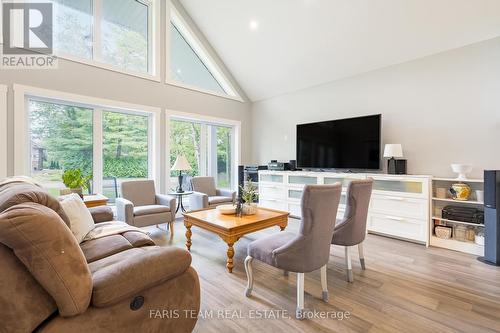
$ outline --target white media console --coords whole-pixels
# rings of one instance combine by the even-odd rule
[[[301,218],[301,210],[300,203],[303,187],[308,184],[329,184],[340,182],[344,185],[338,217],[342,217],[345,210],[345,191],[350,180],[357,179],[365,179],[369,177],[374,180],[372,197],[368,217],[367,226],[368,232],[399,238],[429,245],[430,198],[431,176],[399,175],[394,175],[363,173],[342,173],[298,171],[259,171],[259,204],[264,207],[287,211],[294,217]]]

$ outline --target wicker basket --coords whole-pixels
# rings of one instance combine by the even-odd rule
[[[434,230],[436,237],[443,239],[450,239],[452,236],[452,232],[453,228],[448,226],[436,226]]]

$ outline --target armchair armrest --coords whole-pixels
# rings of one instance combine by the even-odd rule
[[[198,192],[192,192],[194,193],[189,196],[189,202],[190,210],[197,210],[201,209],[208,208],[208,195],[204,193]]]
[[[132,202],[126,199],[122,198],[116,198],[115,203],[116,204],[117,218],[120,221],[126,222],[128,224],[133,225],[133,215],[134,217],[133,210],[134,206]]]
[[[88,208],[94,221],[94,223],[99,223],[103,222],[112,221],[114,217],[113,214],[111,207],[105,206],[100,206],[96,207]]]
[[[174,247],[162,248],[164,247],[156,247],[149,250],[130,257],[126,260],[118,262],[95,272],[92,277],[93,283],[93,290],[91,303],[96,307],[106,307],[117,303],[127,298],[141,295],[142,292],[148,289],[180,275],[190,267],[191,261],[191,255],[185,250]]]
[[[227,197],[231,197],[234,204],[236,197],[236,191],[231,190],[227,189],[217,189],[216,192],[217,195],[220,196]]]
[[[176,199],[174,196],[160,194],[156,194],[156,204],[166,206],[170,208],[170,210],[172,217],[172,221],[175,220]]]

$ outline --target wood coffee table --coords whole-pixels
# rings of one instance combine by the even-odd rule
[[[275,226],[279,226],[281,231],[285,229],[288,223],[288,212],[273,210],[259,207],[256,215],[245,215],[241,217],[237,217],[234,215],[226,215],[220,214],[215,208],[195,211],[183,214],[184,218],[184,224],[186,228],[186,246],[189,251],[192,245],[191,236],[192,236],[191,227],[196,226],[200,228],[214,233],[220,236],[224,242],[228,244],[227,257],[227,262],[226,267],[231,274],[234,266],[233,261],[234,251],[233,244],[243,236],[250,233]]]

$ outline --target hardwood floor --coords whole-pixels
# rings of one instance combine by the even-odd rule
[[[251,298],[245,298],[246,275],[243,264],[248,243],[267,234],[280,232],[278,227],[251,234],[239,240],[235,246],[233,275],[226,271],[226,244],[215,235],[193,226],[191,254],[193,258],[192,264],[200,276],[202,302],[201,315],[194,332],[419,332],[500,332],[500,268],[479,263],[474,256],[437,248],[425,248],[424,246],[368,234],[365,244],[366,271],[361,271],[356,248],[352,249],[354,283],[348,283],[345,278],[344,253],[342,248],[332,246],[328,272],[329,303],[324,303],[321,299],[320,270],[305,275],[305,305],[307,309],[327,312],[329,318],[316,318],[299,321],[294,319],[296,300],[296,276],[293,272],[287,277],[279,270],[254,260],[254,290]],[[165,231],[152,227],[147,229],[159,245],[185,247],[185,228],[179,218],[175,224],[175,232],[173,238]],[[332,318],[333,313],[349,311],[350,316],[341,320]],[[290,219],[288,231],[298,231],[299,220]],[[257,314],[268,315],[269,319],[254,319]],[[291,318],[274,318],[284,314]],[[225,315],[219,317],[220,311],[226,311]],[[269,313],[263,310],[276,310]]]

